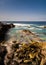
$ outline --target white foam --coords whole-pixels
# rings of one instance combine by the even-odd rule
[[[40,28],[44,28],[44,26],[39,26]]]
[[[14,25],[21,26],[31,26],[28,24],[19,24],[21,23],[17,24],[19,23],[14,23]]]
[[[36,29],[34,27],[30,27],[32,28],[28,28],[32,30],[32,29]]]
[[[43,30],[40,28],[35,28],[38,30]]]

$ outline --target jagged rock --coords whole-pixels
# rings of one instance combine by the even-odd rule
[[[16,27],[12,24],[4,24],[0,22],[0,42],[2,42],[5,38],[5,36],[8,30],[11,28]]]

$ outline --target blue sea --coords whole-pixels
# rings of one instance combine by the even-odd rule
[[[35,24],[42,25],[46,25],[46,21],[4,21],[2,22],[11,23],[16,23],[27,24]]]
[[[16,30],[20,30],[24,29],[32,31],[34,33],[43,40],[46,41],[46,28],[43,27],[46,26],[46,21],[38,21],[34,22],[36,21],[32,22],[28,22],[27,20],[27,22],[21,21],[23,22],[17,21],[19,22],[12,21],[12,22],[15,26],[15,28],[12,28],[10,34],[15,34]]]

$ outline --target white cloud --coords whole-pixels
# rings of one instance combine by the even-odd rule
[[[36,21],[34,20],[38,21],[42,21],[40,20],[45,21],[46,21],[46,18],[42,17],[33,17],[29,16],[31,17],[27,16],[0,16],[0,20],[3,21]]]
[[[0,13],[0,21],[46,21],[46,15],[34,14],[26,14],[22,13],[24,14],[20,13],[12,13],[8,12],[10,13],[4,12],[6,13]]]

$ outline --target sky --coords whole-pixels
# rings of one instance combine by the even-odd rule
[[[46,0],[0,0],[0,21],[46,21]]]

